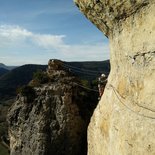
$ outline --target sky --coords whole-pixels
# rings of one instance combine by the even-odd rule
[[[3,63],[7,65],[39,64],[47,64],[49,59],[60,59],[64,61],[100,61],[104,60],[109,59],[109,44],[108,40],[101,31],[98,30],[78,9],[72,0],[0,0],[0,63]]]

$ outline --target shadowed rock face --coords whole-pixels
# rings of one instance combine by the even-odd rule
[[[77,82],[79,82],[75,77],[70,75],[70,73],[62,69],[60,61],[51,60],[49,63],[47,73],[49,77],[51,82],[46,83],[34,88],[35,90],[35,97],[32,103],[27,102],[27,96],[18,95],[17,99],[13,105],[10,109],[8,113],[9,132],[10,142],[10,147],[11,155],[86,155],[87,149],[87,140],[86,133],[89,120],[92,113],[91,102],[89,104],[84,102],[87,100],[82,93],[87,93],[76,85]]]
[[[118,26],[120,22],[120,20],[125,20],[125,19],[133,14],[137,13],[142,8],[148,5],[149,4],[149,0],[115,0],[117,1],[111,0],[75,0],[75,3],[88,19],[92,21],[105,35],[109,37],[115,30],[115,26]]]
[[[155,1],[151,0],[79,0],[75,0],[76,4],[89,20],[91,20],[110,40],[111,70],[105,92],[92,117],[88,130],[88,155],[125,155],[129,154],[134,155],[155,155],[155,86],[155,21]]]

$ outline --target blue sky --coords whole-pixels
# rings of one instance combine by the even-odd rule
[[[8,65],[12,65],[33,64],[47,64],[48,60],[54,58],[63,60],[68,61],[93,61],[104,60],[109,59],[109,47],[108,39],[89,21],[85,17],[78,9],[74,4],[72,0],[0,0],[0,63],[4,63]]]

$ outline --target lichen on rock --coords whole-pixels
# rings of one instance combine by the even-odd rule
[[[10,140],[10,154],[13,155],[85,155],[87,150],[87,138],[86,133],[88,124],[92,110],[88,109],[91,108],[84,103],[84,96],[80,96],[80,92],[84,91],[75,84],[79,82],[77,78],[72,75],[66,70],[65,71],[60,62],[61,61],[55,60],[54,61],[50,60],[48,65],[47,74],[49,78],[49,82],[42,84],[37,87],[34,87],[35,93],[35,98],[31,102],[27,102],[27,95],[19,94],[15,102],[10,109],[8,113],[9,134]]]

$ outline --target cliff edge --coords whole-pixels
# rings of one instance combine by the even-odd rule
[[[111,70],[104,94],[95,111],[91,119],[88,130],[88,154],[91,155],[155,155],[155,81],[155,8],[155,1],[151,0],[79,0],[75,0],[76,4],[89,20],[90,20],[110,39],[110,56]]]
[[[87,155],[87,128],[91,114],[92,115],[94,100],[88,100],[89,92],[85,90],[78,86],[79,80],[74,76],[67,70],[62,67],[62,62],[57,60],[50,60],[48,66],[47,73],[40,73],[36,76],[41,80],[38,84],[38,80],[34,79],[28,86],[24,86],[20,91],[15,102],[9,110],[8,115],[9,134],[10,142],[10,154],[13,155]]]

